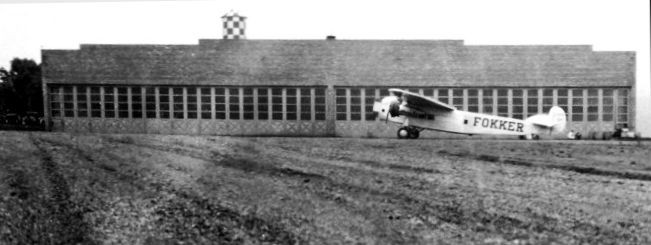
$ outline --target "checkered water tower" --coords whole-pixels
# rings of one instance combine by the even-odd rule
[[[246,17],[240,15],[232,11],[223,16],[222,15],[223,25],[223,39],[246,39],[245,30],[246,25],[245,23]]]

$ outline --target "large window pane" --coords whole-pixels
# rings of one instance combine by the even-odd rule
[[[286,119],[289,120],[296,120],[297,118],[297,90],[293,88],[287,88],[286,91],[286,107],[285,105],[286,111]]]
[[[259,88],[257,89],[258,93],[258,119],[261,120],[268,120],[269,118],[268,113],[269,115],[269,96],[268,89],[266,88]]]
[[[508,90],[506,89],[498,89],[497,91],[498,95],[497,100],[497,107],[498,105],[497,111],[499,116],[502,116],[507,117],[508,115]]]
[[[538,98],[539,98],[538,93],[538,89],[528,89],[527,92],[527,115],[524,117],[529,117],[536,114],[540,113],[538,110],[538,103],[539,105]]]
[[[215,118],[218,119],[225,119],[226,117],[226,107],[225,88],[215,88]]]
[[[326,115],[326,109],[325,92],[325,88],[316,88],[315,91],[315,120],[325,120],[326,118],[325,113]]]
[[[140,87],[132,87],[131,90],[131,103],[132,117],[135,118],[142,118],[143,114],[142,113],[142,95],[141,93],[142,91]]]
[[[212,119],[211,97],[211,88],[200,88],[200,105],[201,113],[200,118],[203,119]]]
[[[588,121],[597,121],[598,119],[598,112],[599,114],[598,106],[599,104],[598,89],[588,89],[588,95],[587,100],[588,98],[587,111],[587,117]]]
[[[603,89],[602,102],[603,106],[602,111],[602,120],[605,121],[613,121],[614,102],[613,95],[614,97],[613,89],[611,89],[605,88],[607,89]]]
[[[350,91],[350,119],[354,121],[358,121],[361,120],[361,114],[362,110],[361,105],[361,89],[357,88],[351,88]]]
[[[87,87],[83,86],[77,86],[77,95],[76,93],[77,101],[77,116],[80,117],[88,117],[88,106],[87,91]]]
[[[184,118],[183,107],[184,100],[183,99],[183,88],[181,88],[177,87],[172,89],[173,95],[173,117],[176,119],[182,119]]]
[[[311,96],[311,92],[309,88],[303,88],[301,89],[300,90],[300,109],[301,113],[300,118],[302,120],[311,120],[312,110]]]
[[[146,87],[145,92],[145,114],[147,118],[156,118],[156,91],[154,87]]]
[[[553,97],[553,89],[549,88],[545,88],[547,89],[543,89],[543,98],[542,100],[543,106],[542,110],[544,110],[540,113],[548,113],[551,108],[554,104]]]
[[[74,117],[74,100],[73,87],[71,86],[67,86],[63,87],[63,96],[64,112],[64,116],[67,117]]]
[[[280,88],[273,88],[272,91],[272,119],[275,120],[281,120],[283,119],[283,115],[282,94],[282,89]]]
[[[479,107],[478,90],[476,89],[468,89],[468,111],[473,112],[479,112]]]
[[[52,117],[58,117],[62,116],[61,109],[62,98],[59,93],[61,87],[55,86],[51,86],[53,87],[49,87],[50,108],[51,109]]]
[[[192,119],[196,119],[197,117],[198,109],[197,102],[198,104],[197,93],[197,88],[195,87],[189,87],[186,89],[187,93],[187,118]]]
[[[90,95],[91,113],[91,117],[98,118],[102,117],[101,112],[101,100],[100,87],[91,87],[90,90]]]
[[[254,109],[253,88],[244,88],[243,91],[243,119],[246,120],[253,120],[254,118]]]
[[[113,87],[104,87],[104,103],[105,117],[108,118],[113,118],[116,116],[115,111],[115,88]]]
[[[375,115],[373,112],[373,106],[375,102],[376,97],[375,96],[375,88],[366,88],[365,91],[365,99],[364,97],[365,107],[364,109],[365,113],[365,120],[370,121],[374,121],[375,119]]]
[[[485,89],[481,92],[483,92],[482,98],[483,108],[483,113],[486,114],[492,114],[494,113],[493,102],[494,101],[493,90],[491,89]]]
[[[583,121],[584,109],[583,111],[584,105],[583,98],[583,89],[573,89],[572,92],[572,121],[579,122]]]
[[[118,106],[118,117],[121,118],[127,118],[129,117],[128,96],[128,91],[127,87],[118,87],[117,90],[118,102],[117,100]]]
[[[335,102],[336,114],[336,120],[347,120],[347,115],[346,94],[346,89],[344,88],[339,88],[335,90],[336,94]]]
[[[160,88],[159,89],[159,94],[160,118],[165,119],[169,119],[171,115],[170,112],[170,95],[171,89],[167,87],[162,87]]]
[[[229,102],[228,100],[229,108],[229,119],[234,120],[238,120],[240,119],[239,96],[239,89],[237,88],[230,88],[229,91]]]
[[[524,99],[523,97],[524,93],[522,89],[513,89],[512,92],[512,117],[515,118],[519,119],[523,119],[524,103]]]

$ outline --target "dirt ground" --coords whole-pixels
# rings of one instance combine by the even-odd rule
[[[0,244],[170,244],[187,243],[214,244],[554,244],[650,244],[651,238],[651,142],[579,141],[423,140],[318,138],[252,138],[143,135],[80,135],[60,133],[0,132]]]

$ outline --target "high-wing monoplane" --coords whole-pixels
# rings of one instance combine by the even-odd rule
[[[524,120],[459,110],[452,106],[432,98],[400,89],[389,89],[391,95],[375,102],[373,110],[381,120],[402,125],[397,132],[398,138],[407,138],[414,139],[419,137],[421,130],[433,130],[460,134],[475,135],[487,134],[494,135],[512,135],[530,139],[538,139],[539,135],[559,133],[565,129],[566,123],[566,115],[563,109],[557,106],[552,107],[547,114],[540,114],[529,117]]]

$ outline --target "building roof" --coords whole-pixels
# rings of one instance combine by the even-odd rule
[[[635,52],[594,52],[589,45],[535,45],[513,46],[485,46],[465,45],[459,40],[249,40],[199,40],[199,45],[81,45],[79,50],[43,50],[43,78],[49,83],[128,84],[164,84],[257,85],[300,86],[305,85],[366,86],[471,86],[475,87],[496,86],[630,86],[634,84]]]

